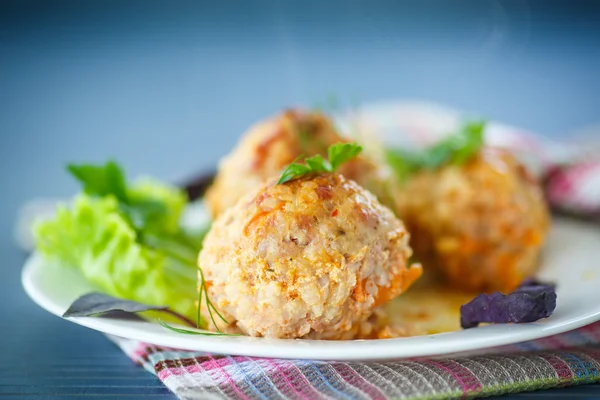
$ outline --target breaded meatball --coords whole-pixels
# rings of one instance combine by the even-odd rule
[[[436,170],[419,172],[406,183],[398,197],[398,212],[411,233],[411,244],[417,257],[428,266],[431,261],[454,286],[469,290],[488,291],[498,290],[509,291],[515,288],[523,279],[532,275],[536,270],[538,257],[549,227],[549,216],[541,188],[537,182],[513,156],[505,151],[487,148],[483,150],[469,162],[461,166],[447,165]]]
[[[407,261],[412,252],[408,244],[409,236],[401,221],[369,192],[340,174],[325,174],[316,177],[300,179],[277,185],[275,180],[245,196],[215,220],[199,255],[199,265],[204,273],[210,299],[227,320],[247,335],[277,338],[310,338],[333,339],[346,338],[356,326],[367,319],[375,307],[390,300],[406,290],[422,274],[420,265],[407,266]]]
[[[338,133],[330,120],[320,112],[307,112],[296,110],[288,110],[274,117],[261,122],[251,127],[230,154],[221,160],[215,180],[205,197],[205,201],[209,208],[213,217],[217,216],[248,192],[263,184],[269,179],[280,174],[285,167],[301,156],[308,157],[319,154],[325,157],[329,146],[337,143],[350,141]],[[386,166],[360,155],[342,166],[338,172],[355,181],[372,192],[387,205],[392,207],[394,203],[388,187],[390,174]]]

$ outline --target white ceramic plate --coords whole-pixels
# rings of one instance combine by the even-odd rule
[[[536,323],[513,325],[493,325],[441,334],[382,340],[331,341],[283,340],[243,337],[209,337],[178,334],[152,323],[101,318],[71,318],[72,322],[106,333],[168,347],[228,354],[268,357],[332,360],[369,360],[441,355],[481,349],[539,338],[567,331],[600,320],[600,270],[597,266],[600,259],[600,228],[578,222],[559,219],[554,221],[543,255],[543,261],[539,277],[557,284],[557,306],[554,316]],[[394,102],[372,105],[362,109],[356,121],[356,115],[345,116],[339,123],[343,130],[355,123],[375,132],[388,143],[414,139],[416,135],[432,139],[455,126],[459,120],[458,112],[431,104]],[[76,297],[93,290],[76,271],[47,263],[34,254],[26,263],[22,276],[23,285],[30,297],[43,308],[60,317]],[[489,143],[517,149],[525,148],[535,154],[535,161],[550,158],[557,161],[571,158],[576,150],[543,141],[532,135],[504,125],[492,124],[485,134]],[[194,226],[206,216],[197,208],[184,219],[188,226]],[[539,171],[539,162],[533,162],[532,168]]]
[[[168,347],[228,354],[267,357],[336,360],[395,359],[409,357],[440,355],[479,349],[529,340],[563,332],[600,320],[600,272],[596,266],[600,256],[600,229],[580,222],[556,219],[546,246],[540,278],[557,283],[557,309],[550,318],[535,323],[514,325],[496,325],[439,334],[396,339],[341,341],[288,340],[242,337],[211,337],[177,334],[151,322],[121,320],[104,318],[70,318],[72,322],[106,333]],[[75,270],[45,262],[40,256],[34,255],[27,261],[22,274],[22,283],[27,293],[38,305],[60,317],[77,297],[94,290]]]

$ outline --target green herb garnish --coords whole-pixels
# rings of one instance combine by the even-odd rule
[[[317,155],[304,159],[305,164],[300,164],[296,162],[300,157],[285,168],[277,184],[282,184],[299,178],[308,175],[323,173],[334,173],[342,164],[355,157],[362,151],[362,147],[355,143],[338,143],[328,147],[328,160],[324,159],[321,155]]]
[[[117,201],[119,210],[136,234],[136,238],[139,243],[149,245],[145,239],[151,237],[154,242],[166,239],[182,247],[187,248],[195,252],[199,249],[193,245],[194,240],[179,229],[178,225],[166,222],[168,218],[168,207],[162,200],[146,197],[136,196],[134,191],[130,190],[122,169],[114,161],[109,161],[105,165],[71,164],[67,166],[68,171],[82,184],[84,192],[91,197],[100,198],[111,196]]]
[[[81,182],[85,193],[94,196],[102,196],[113,195],[121,202],[127,203],[129,202],[126,190],[126,183],[124,174],[121,168],[113,161],[109,161],[103,166],[84,164],[70,164],[66,167],[72,175]]]
[[[355,143],[339,143],[329,147],[328,151],[328,155],[329,161],[331,165],[331,171],[327,172],[334,172],[344,163],[357,156],[362,152],[363,148],[359,145]]]
[[[472,122],[465,123],[458,132],[450,136],[431,146],[420,151],[410,151],[403,149],[390,149],[386,150],[386,156],[388,163],[395,172],[400,181],[405,181],[409,176],[422,169],[435,169],[448,164],[457,165],[461,165],[468,161],[479,152],[484,143],[483,133],[485,126],[485,121]]]
[[[210,318],[217,331],[217,332],[221,333],[213,315],[214,311],[222,321],[226,324],[229,322],[223,317],[210,300],[208,295],[208,291],[205,282],[205,278],[202,269],[198,267],[200,278],[200,283],[198,309],[198,326],[200,327],[201,318],[200,311],[202,303],[202,299],[203,295],[207,308]]]
[[[217,332],[202,332],[179,328],[173,326],[159,319],[158,320],[159,324],[167,329],[177,333],[184,334],[192,335],[211,336],[241,336],[238,334],[230,334],[219,331]]]
[[[214,311],[224,323],[228,323],[218,311],[209,299],[203,273],[196,263],[195,259],[176,251],[177,248],[182,248],[192,251],[195,256],[200,247],[194,244],[194,240],[183,231],[179,231],[174,235],[167,235],[162,229],[158,221],[165,216],[167,209],[161,202],[148,199],[131,199],[127,194],[127,185],[123,171],[115,162],[109,161],[103,166],[70,164],[67,169],[83,184],[84,190],[89,195],[101,197],[111,195],[118,200],[120,209],[127,218],[136,234],[137,241],[178,261],[194,268],[198,268],[200,279],[200,287],[198,297],[197,328],[205,326],[202,320],[200,311],[203,297],[209,312],[210,317],[217,331],[221,332],[213,316]]]
[[[46,256],[78,269],[89,282],[108,295],[150,305],[168,305],[176,312],[190,319],[196,319],[196,324],[200,329],[208,324],[200,318],[201,301],[196,305],[193,300],[197,294],[207,304],[211,320],[216,309],[208,297],[204,277],[196,263],[196,257],[201,248],[205,230],[196,234],[189,233],[180,226],[179,220],[187,201],[184,193],[179,189],[148,179],[129,185],[122,170],[113,160],[103,165],[75,164],[68,165],[68,171],[82,184],[83,192],[76,197],[72,206],[60,206],[55,217],[38,224],[35,232],[38,249]],[[196,292],[198,278],[200,289]]]

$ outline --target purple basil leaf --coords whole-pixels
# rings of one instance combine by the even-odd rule
[[[556,294],[554,285],[542,283],[529,278],[520,285],[516,290],[507,295],[497,292],[489,294],[480,294],[470,302],[461,306],[460,310],[461,316],[461,326],[465,329],[475,327],[480,323],[517,323],[534,322],[540,319],[548,317],[552,314],[556,306]]]
[[[534,286],[539,286],[550,287],[554,288],[557,286],[555,284],[546,282],[542,282],[536,279],[537,278],[529,277],[531,278],[527,278],[521,282],[520,286],[516,289],[520,289],[525,287]]]
[[[109,313],[119,311],[129,313],[136,313],[151,310],[166,310],[168,306],[153,306],[127,300],[116,298],[102,293],[93,292],[84,295],[75,300],[70,306],[68,310],[63,315],[63,317],[85,317]]]
[[[176,312],[171,310],[166,306],[153,306],[133,301],[113,297],[102,293],[94,292],[83,295],[75,300],[63,315],[63,317],[76,317],[103,316],[115,318],[123,317],[125,314],[129,314],[129,320],[135,313],[152,310],[160,311],[175,317],[179,319],[189,326],[195,327],[194,323],[184,316]]]

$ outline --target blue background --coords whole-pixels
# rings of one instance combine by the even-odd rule
[[[233,146],[241,132],[251,123],[290,105],[315,105],[331,95],[348,105],[384,99],[403,98],[427,99],[517,125],[554,138],[569,139],[569,133],[600,121],[600,2],[515,1],[272,1],[248,2],[78,2],[0,2],[0,206],[0,303],[6,308],[0,323],[0,394],[36,394],[40,398],[95,394],[164,396],[167,392],[155,378],[135,367],[101,335],[45,314],[24,296],[18,280],[24,256],[15,246],[11,234],[19,204],[38,196],[68,196],[77,189],[62,170],[66,161],[102,161],[111,156],[121,161],[132,175],[146,173],[173,181],[211,167]],[[600,392],[590,386],[559,393],[578,394]]]

